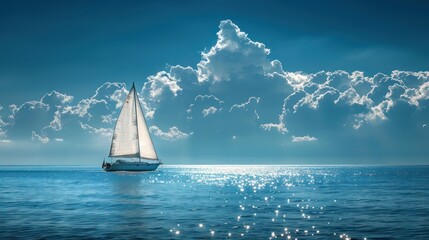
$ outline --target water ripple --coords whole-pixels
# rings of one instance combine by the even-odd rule
[[[0,167],[0,239],[17,238],[42,238],[47,239],[70,238],[172,239],[198,239],[217,238],[271,239],[275,238],[296,239],[429,239],[429,206],[429,167],[300,167],[278,166],[163,166],[157,172],[141,173],[104,173],[97,168],[71,167]]]

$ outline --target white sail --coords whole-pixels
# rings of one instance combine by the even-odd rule
[[[151,138],[143,113],[141,109],[140,102],[138,98],[136,93],[135,92],[136,105],[137,123],[138,137],[139,141],[140,157],[146,159],[157,160],[158,158],[152,142]]]
[[[109,157],[116,157],[143,158],[155,160],[158,159],[149,134],[136,92],[134,85],[133,85],[124,103],[116,124],[113,135]]]

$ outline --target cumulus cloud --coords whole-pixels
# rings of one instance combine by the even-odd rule
[[[363,72],[358,72],[348,73],[343,71],[326,72],[322,71],[314,74],[307,74],[307,80],[300,83],[300,87],[295,87],[295,91],[286,98],[286,107],[282,113],[284,119],[294,118],[294,115],[299,111],[310,109],[321,114],[334,114],[336,109],[341,110],[344,106],[348,108],[348,112],[336,117],[343,117],[348,121],[341,123],[351,125],[354,129],[358,129],[366,124],[389,120],[389,111],[400,103],[406,103],[411,107],[419,107],[419,103],[427,99],[427,92],[425,91],[429,72],[413,72],[393,71],[390,75],[379,73],[373,76],[365,76]],[[324,102],[325,106],[330,101],[331,107],[328,112],[323,112],[328,109],[320,109],[319,105]],[[266,130],[278,125],[273,124],[261,125]],[[285,122],[279,122],[280,125]]]
[[[304,136],[296,136],[292,135],[292,142],[308,142],[317,141],[318,139],[314,137],[308,135]]]
[[[398,118],[396,112],[400,108],[408,108],[412,111],[421,111],[421,106],[428,98],[428,72],[394,71],[390,73],[380,73],[370,76],[360,71],[348,72],[340,70],[311,73],[285,71],[282,63],[278,60],[270,59],[270,50],[263,44],[253,40],[236,25],[229,20],[224,20],[219,26],[217,42],[201,55],[201,59],[196,68],[175,66],[168,71],[152,75],[169,78],[161,81],[170,84],[160,84],[162,89],[146,88],[147,92],[142,95],[156,113],[154,121],[159,122],[164,126],[179,125],[183,128],[196,133],[195,138],[202,136],[219,138],[218,130],[234,133],[261,134],[272,131],[288,137],[294,136],[295,141],[316,140],[305,133],[315,134],[321,139],[329,138],[334,142],[332,135],[341,134],[353,137],[360,130]],[[151,90],[162,94],[150,94]],[[215,109],[227,109],[227,111],[215,111]],[[215,113],[211,118],[206,117],[211,113]],[[157,99],[150,99],[155,95]],[[168,86],[176,86],[172,89]]]
[[[259,126],[264,123],[263,128],[269,129],[276,125],[280,132],[286,132],[287,130],[284,124],[275,123],[282,110],[283,100],[289,93],[293,92],[293,88],[283,76],[284,72],[280,61],[268,59],[270,51],[264,44],[250,39],[246,33],[242,31],[230,19],[220,22],[217,42],[213,47],[201,54],[201,59],[196,68],[178,66],[172,66],[169,70],[159,72],[149,77],[142,90],[142,99],[148,104],[148,110],[153,112],[154,120],[160,126],[174,126],[179,124],[181,128],[207,135],[218,135],[218,128],[227,131],[233,130],[237,133],[242,132],[260,132]],[[302,76],[297,73],[291,77],[295,81],[299,81],[297,76]],[[272,122],[271,126],[266,122]],[[208,124],[212,128],[206,128]]]
[[[57,132],[62,129],[61,114],[62,110],[66,105],[71,104],[73,100],[73,96],[55,91],[46,94],[39,100],[31,100],[20,105],[12,104],[9,106],[8,121],[4,124],[7,130],[1,131],[3,136],[7,133],[9,139],[27,139],[37,140],[43,143],[48,143],[50,138],[47,133],[51,131]]]
[[[54,130],[59,128],[54,128],[54,123],[56,123],[63,118],[67,118],[69,122],[78,123],[74,125],[81,128],[75,128],[76,132],[80,129],[90,133],[99,135],[105,137],[111,137],[115,120],[117,120],[112,115],[118,116],[123,101],[128,93],[127,87],[124,83],[114,82],[106,82],[97,88],[92,96],[88,98],[84,98],[75,104],[69,104],[61,108],[62,110],[60,116],[54,118],[50,125]]]
[[[226,20],[220,22],[216,43],[201,53],[201,59],[192,66],[184,66],[176,65],[150,75],[145,81],[138,94],[148,123],[151,132],[155,137],[166,140],[203,141],[214,139],[219,142],[230,140],[232,136],[240,136],[240,141],[254,137],[270,137],[278,139],[292,139],[293,142],[318,140],[313,135],[327,144],[326,137],[335,142],[333,136],[348,137],[380,131],[379,135],[396,137],[399,129],[391,126],[410,127],[410,134],[416,125],[420,131],[426,126],[429,97],[429,71],[412,72],[408,71],[398,71],[368,75],[360,71],[348,72],[340,70],[334,71],[320,71],[315,73],[291,72],[278,60],[270,58],[270,50],[263,43],[253,40],[232,21]],[[13,139],[23,136],[48,143],[50,139],[62,139],[64,134],[81,131],[104,137],[110,136],[121,107],[129,88],[123,83],[107,82],[96,89],[93,95],[79,99],[70,95],[53,91],[45,95],[39,100],[34,100],[0,109],[0,140]],[[38,119],[30,124],[28,119]]]
[[[162,95],[163,91],[169,91],[174,95],[172,96],[177,96],[178,92],[182,90],[180,86],[178,85],[178,81],[172,74],[165,71],[160,71],[162,72],[158,72],[155,76],[150,76],[148,77],[148,81],[145,85],[145,89],[147,86],[149,90],[149,94],[152,99],[156,99],[160,97]]]
[[[296,132],[288,124],[295,124],[300,115],[305,114],[327,116],[326,120],[318,118],[321,128],[335,124],[357,130],[365,125],[388,120],[391,109],[401,102],[417,107],[428,95],[427,86],[428,72],[393,71],[390,75],[381,73],[368,77],[362,72],[357,71],[349,73],[341,70],[331,72],[321,71],[316,73],[288,72],[284,70],[281,61],[269,58],[270,50],[262,43],[253,40],[235,24],[229,20],[220,22],[217,42],[207,51],[201,53],[201,60],[195,68],[177,65],[148,77],[141,93],[145,112],[150,112],[147,116],[163,126],[170,126],[179,124],[193,132],[206,131],[204,121],[210,121],[206,116],[217,115],[216,122],[205,122],[211,124],[219,124],[219,128],[256,132],[261,129],[267,131],[274,130],[283,134]],[[221,111],[224,107],[230,111]],[[335,119],[329,123],[328,118]],[[302,125],[307,121],[301,121]]]
[[[248,75],[248,71],[254,71],[262,74],[265,68],[270,66],[267,57],[269,55],[270,51],[264,44],[251,40],[246,33],[240,30],[238,26],[234,24],[231,20],[224,20],[226,21],[221,21],[217,35],[218,39],[215,45],[207,52],[202,53],[202,60],[197,65],[199,75],[198,77],[199,81],[227,81],[237,77],[244,77]],[[239,61],[242,59],[246,59],[248,61]]]
[[[181,132],[178,128],[174,126],[170,128],[167,132],[163,132],[161,129],[156,126],[151,126],[149,129],[151,133],[152,133],[156,136],[162,139],[172,141],[177,140],[184,139],[188,137],[194,133],[187,133]]]
[[[2,109],[0,113],[0,139],[6,139],[37,140],[43,143],[49,143],[51,139],[57,141],[62,141],[64,135],[76,135],[81,133],[80,131],[92,133],[107,137],[110,136],[115,118],[111,116],[119,114],[118,103],[122,102],[128,92],[125,85],[126,84],[106,82],[96,89],[94,94],[88,98],[83,98],[74,103],[75,97],[67,94],[56,91],[52,91],[42,96],[41,100],[31,100],[19,105],[15,104],[11,104],[8,109]],[[4,122],[4,115],[8,116]]]
[[[107,82],[102,85],[96,89],[95,94],[89,98],[82,99],[75,105],[68,105],[64,108],[62,113],[65,114],[77,115],[81,118],[86,117],[91,118],[92,116],[90,109],[94,109],[101,106],[104,107],[110,103],[115,102],[114,108],[118,108],[122,105],[122,101],[128,93],[125,84],[121,83],[111,82]]]
[[[49,110],[53,107],[60,105],[63,105],[72,101],[73,97],[72,96],[57,92],[58,91],[53,91],[51,92],[46,94],[39,100],[34,100],[26,102],[18,107],[17,105],[13,104],[9,106],[11,113],[10,118],[14,119],[16,115],[17,114],[21,111],[42,110],[48,111]]]

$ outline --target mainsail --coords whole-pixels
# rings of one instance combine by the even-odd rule
[[[151,139],[140,104],[135,88],[134,83],[124,103],[116,124],[113,135],[109,157],[142,158],[152,160],[158,160],[158,158]]]

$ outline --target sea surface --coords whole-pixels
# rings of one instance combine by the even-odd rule
[[[429,239],[429,166],[305,166],[161,166],[156,172],[132,173],[124,172],[110,173],[104,172],[98,167],[64,167],[0,166],[0,239],[206,239],[417,239]]]

